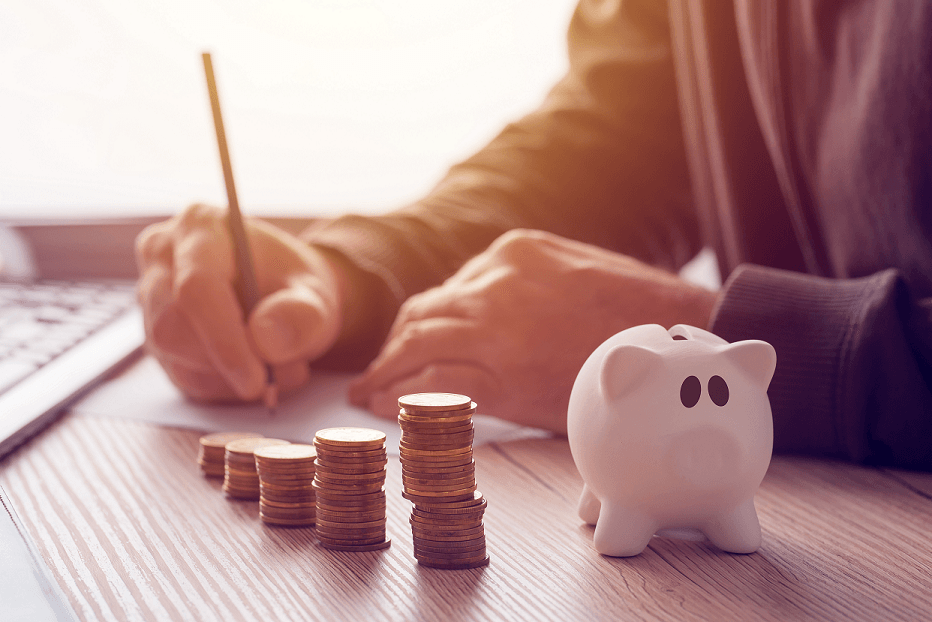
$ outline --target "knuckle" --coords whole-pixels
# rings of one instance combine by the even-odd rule
[[[174,297],[178,304],[181,308],[189,311],[199,307],[210,284],[215,277],[205,271],[196,269],[194,270],[189,270],[177,276],[174,283]]]
[[[526,229],[514,229],[497,238],[491,248],[493,252],[510,263],[520,265],[541,254],[542,246],[549,235],[541,231]]]

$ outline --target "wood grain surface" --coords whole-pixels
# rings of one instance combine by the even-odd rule
[[[389,550],[372,553],[341,553],[321,549],[311,530],[263,527],[255,503],[225,499],[219,481],[202,478],[196,463],[198,433],[125,421],[68,417],[0,463],[0,480],[80,618],[90,620],[558,620],[925,620],[932,609],[932,475],[870,469],[801,458],[775,458],[756,500],[764,533],[763,548],[751,555],[724,554],[708,544],[655,538],[643,555],[626,559],[605,558],[592,549],[592,529],[581,524],[574,512],[581,484],[565,440],[535,440],[485,446],[476,449],[477,479],[489,502],[485,530],[492,564],[479,570],[447,571],[419,567],[414,559],[408,517],[411,505],[400,496],[400,464],[392,457],[387,478]]]

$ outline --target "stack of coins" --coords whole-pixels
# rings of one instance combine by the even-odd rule
[[[315,474],[315,463],[316,453],[313,446],[305,444],[289,444],[287,445],[273,445],[259,448],[254,451],[255,464],[259,480],[260,495],[259,500],[260,518],[265,523],[274,525],[298,527],[313,526],[316,516],[316,500],[312,485]]]
[[[225,477],[225,447],[228,442],[246,438],[258,438],[263,436],[262,434],[245,432],[222,432],[205,435],[200,438],[200,448],[197,461],[206,477]]]
[[[225,477],[222,489],[228,496],[240,499],[258,500],[260,496],[259,479],[256,468],[254,453],[257,448],[278,445],[286,445],[290,443],[284,440],[264,438],[247,438],[228,442],[225,447]]]
[[[485,541],[483,517],[487,502],[477,490],[472,444],[474,436],[472,417],[477,407],[467,396],[444,393],[425,393],[404,396],[399,399],[399,421],[402,431],[400,446],[404,497],[414,503],[411,518],[415,557],[420,564],[433,568],[458,569],[481,567],[489,563]]]
[[[331,428],[318,431],[314,443],[317,455],[317,465],[313,488],[316,494],[317,510],[316,530],[320,542],[325,548],[344,551],[371,551],[390,547],[390,540],[386,538],[386,499],[384,489],[387,460],[384,432],[361,428]]]

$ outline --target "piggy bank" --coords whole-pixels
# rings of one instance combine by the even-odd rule
[[[618,333],[599,346],[583,365],[573,386],[568,408],[568,436],[572,455],[584,482],[578,512],[583,521],[595,525],[594,546],[599,553],[611,556],[639,555],[655,534],[707,540],[726,552],[753,553],[760,545],[761,531],[753,499],[770,463],[773,443],[773,422],[767,390],[777,362],[774,347],[763,341],[743,341],[730,344],[710,332],[679,324],[668,331],[659,325],[642,325]]]

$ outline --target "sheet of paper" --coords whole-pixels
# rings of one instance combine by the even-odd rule
[[[185,399],[170,381],[153,358],[145,357],[120,375],[97,388],[76,404],[71,411],[78,415],[134,419],[159,425],[197,429],[205,432],[228,431],[251,431],[296,442],[312,442],[316,431],[327,427],[348,426],[379,429],[386,433],[388,453],[397,456],[400,431],[397,422],[375,417],[367,411],[351,406],[346,399],[348,385],[354,376],[350,374],[316,372],[310,384],[299,392],[286,396],[273,416],[269,416],[262,405],[210,405],[196,404]],[[479,414],[475,418],[475,444],[524,438],[545,437],[548,433]]]

